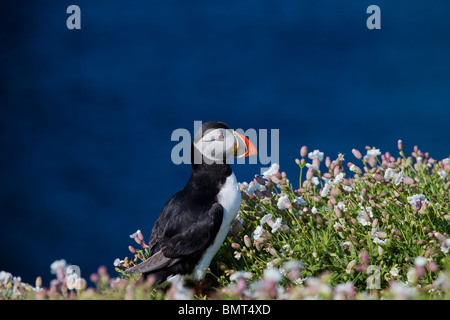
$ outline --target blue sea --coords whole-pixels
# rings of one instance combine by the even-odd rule
[[[190,175],[190,165],[172,163],[171,152],[178,142],[170,138],[175,129],[185,129],[194,135],[194,121],[223,121],[233,128],[267,130],[279,130],[278,164],[297,189],[299,169],[294,161],[304,144],[312,151],[318,149],[334,160],[340,152],[349,161],[357,162],[350,151],[355,147],[362,152],[367,144],[396,155],[398,139],[402,139],[408,153],[417,145],[437,160],[450,155],[450,2],[446,0],[424,1],[307,1],[287,0],[97,1],[65,1],[1,2],[0,10],[0,268],[33,284],[37,276],[43,276],[45,287],[53,277],[49,265],[58,258],[77,265],[86,279],[102,264],[114,275],[113,260],[129,255],[127,247],[135,242],[128,237],[139,228],[147,238],[160,211],[170,196],[183,187]],[[257,159],[257,164],[233,165],[238,181],[250,181],[266,164]],[[66,8],[74,3],[81,9],[81,29],[68,30]],[[368,29],[366,8],[374,3],[381,9],[381,29]]]

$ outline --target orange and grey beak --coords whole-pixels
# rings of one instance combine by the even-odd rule
[[[236,141],[235,146],[235,158],[242,158],[258,154],[256,148],[250,140],[246,137],[234,131],[232,131]]]

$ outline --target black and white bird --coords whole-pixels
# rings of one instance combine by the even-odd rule
[[[225,123],[217,122],[208,122],[203,124],[200,130],[196,133],[191,146],[191,156],[192,174],[185,187],[177,193],[166,203],[154,225],[149,240],[149,251],[151,255],[147,260],[126,270],[127,274],[141,273],[144,280],[150,275],[154,276],[154,285],[158,285],[175,276],[191,276],[196,281],[203,280],[207,268],[228,234],[232,222],[239,210],[241,199],[241,195],[236,178],[227,160],[234,158],[240,158],[258,154],[255,146],[244,136],[232,130]]]

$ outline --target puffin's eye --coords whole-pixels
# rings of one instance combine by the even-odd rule
[[[219,138],[218,136],[217,141],[224,141],[224,137],[225,138],[223,133],[220,133]]]

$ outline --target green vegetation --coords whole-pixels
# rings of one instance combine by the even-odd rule
[[[15,281],[10,277],[3,276],[0,289],[0,297],[8,299],[65,299],[192,299],[376,299],[450,299],[449,225],[450,215],[450,159],[436,160],[416,147],[409,158],[404,155],[402,142],[398,141],[399,157],[394,157],[377,149],[367,147],[365,156],[355,149],[351,151],[359,164],[345,163],[344,156],[340,155],[333,161],[317,150],[308,152],[306,146],[300,150],[301,159],[295,159],[300,169],[299,181],[291,182],[275,163],[263,176],[257,176],[251,183],[241,183],[242,199],[241,209],[228,237],[213,261],[207,274],[202,296],[198,295],[187,282],[179,281],[167,288],[151,289],[151,281],[138,285],[136,277],[125,276],[122,270],[149,257],[141,232],[132,235],[141,249],[130,247],[133,257],[115,261],[118,278],[111,279],[104,268],[90,277],[97,287],[87,289],[80,278],[79,290],[69,290],[63,280],[48,289],[41,289]],[[349,176],[344,171],[345,164],[349,169]],[[301,186],[294,190],[293,184]]]

